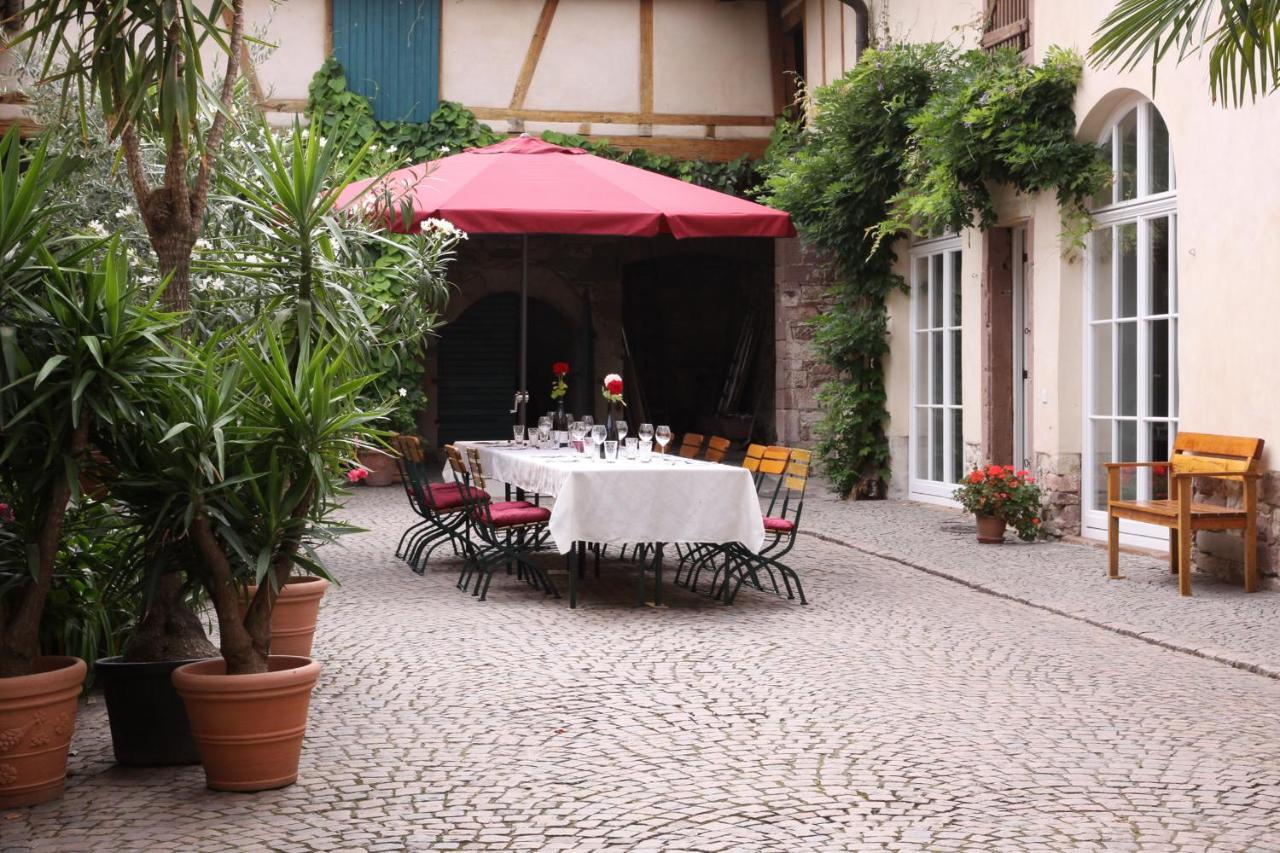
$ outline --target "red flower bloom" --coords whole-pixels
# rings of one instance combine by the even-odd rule
[[[1033,524],[1037,525],[1041,524],[1041,522],[1040,518],[1036,517],[1035,516],[1032,520]]]
[[[562,362],[555,362],[552,366],[553,374],[557,376],[563,376],[570,372],[570,367],[568,363],[560,361]]]
[[[970,473],[969,478],[970,483],[979,483],[983,479],[983,475],[981,471],[975,469],[975,470]]]
[[[13,508],[7,503],[0,502],[0,522],[7,523],[12,523],[15,519],[15,514]]]
[[[364,480],[368,477],[369,471],[364,468],[353,468],[347,472],[347,478],[350,483],[358,483]]]
[[[620,395],[623,390],[623,382],[620,380],[613,380],[608,383],[606,387],[610,394],[615,395]]]
[[[991,465],[987,470],[987,475],[991,477],[1002,477],[1004,473],[1004,469],[998,465]]]
[[[1011,473],[1014,472],[1015,468],[1013,465],[1007,465],[1005,466],[1004,467],[1004,471]]]
[[[1016,472],[1017,477],[1029,477],[1031,473],[1027,470],[1023,469]]]

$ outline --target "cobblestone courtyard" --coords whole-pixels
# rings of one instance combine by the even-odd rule
[[[454,589],[456,564],[438,561],[420,578],[393,557],[394,542],[410,518],[399,489],[363,490],[351,501],[351,520],[371,529],[328,556],[343,586],[329,591],[315,648],[325,668],[313,703],[298,785],[254,796],[205,791],[200,767],[124,771],[112,765],[104,709],[99,701],[81,712],[67,795],[58,802],[0,817],[3,850],[291,850],[601,849],[742,851],[1007,849],[1280,850],[1280,681],[1238,667],[1268,672],[1279,649],[1277,592],[1253,595],[1197,579],[1197,598],[1180,600],[1157,558],[1125,558],[1130,582],[1106,584],[1102,551],[1067,544],[974,551],[936,510],[897,506],[899,536],[892,537],[894,504],[851,505],[813,499],[809,519],[793,559],[813,603],[807,606],[745,591],[729,609],[671,589],[668,609],[635,608],[626,567],[606,565],[604,581],[589,580],[578,612],[500,575],[485,603]]]

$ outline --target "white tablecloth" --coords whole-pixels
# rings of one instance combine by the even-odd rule
[[[756,551],[763,545],[764,533],[759,502],[751,474],[743,468],[670,456],[644,463],[620,459],[615,462],[584,458],[567,449],[549,450],[513,446],[505,442],[455,442],[466,458],[466,447],[477,447],[487,485],[498,482],[556,498],[549,530],[560,553],[568,553],[576,541],[614,545],[648,542],[677,543],[741,543]],[[445,481],[453,482],[452,472],[445,466]]]

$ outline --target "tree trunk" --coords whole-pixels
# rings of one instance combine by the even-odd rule
[[[220,632],[220,652],[226,663],[226,674],[249,674],[266,672],[269,649],[269,629],[270,609],[266,610],[268,626],[263,639],[255,637],[246,629],[240,608],[240,596],[230,565],[206,515],[198,514],[192,523],[191,533],[199,552],[203,569],[202,577],[217,614]]]
[[[153,597],[147,610],[124,649],[123,658],[130,663],[180,660],[218,656],[218,649],[209,640],[200,620],[188,605],[183,595],[181,569],[171,568],[159,576]]]
[[[58,475],[50,487],[36,543],[37,555],[37,573],[35,578],[26,582],[15,610],[3,612],[5,620],[0,626],[0,678],[30,674],[40,653],[39,638],[39,625],[53,581],[54,566],[72,488],[67,474]],[[78,423],[69,437],[66,453],[74,459],[81,460],[87,447],[91,414],[82,407]]]

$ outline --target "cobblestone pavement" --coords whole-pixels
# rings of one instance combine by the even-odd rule
[[[1177,577],[1169,572],[1166,555],[1121,552],[1121,581],[1107,579],[1106,549],[1094,545],[1064,542],[1020,543],[1010,531],[1002,547],[977,544],[974,520],[956,509],[905,501],[842,501],[818,488],[806,500],[802,528],[817,535],[997,594],[1169,647],[1280,678],[1280,590],[1273,579],[1265,579],[1261,593],[1245,594],[1241,583],[1227,583],[1207,575],[1193,574],[1193,597],[1178,596]]]
[[[0,847],[9,850],[717,850],[1280,850],[1280,682],[1059,616],[811,536],[802,538],[793,561],[813,600],[809,606],[747,591],[729,608],[673,590],[665,610],[629,606],[634,587],[623,566],[605,565],[603,581],[588,580],[578,612],[501,575],[484,603],[454,589],[454,565],[443,561],[418,578],[392,557],[393,542],[410,518],[396,489],[362,491],[351,503],[351,519],[370,528],[329,559],[343,582],[326,599],[316,649],[323,666],[297,786],[256,796],[205,791],[200,768],[129,770],[112,767],[103,705],[90,705],[80,715],[68,794],[58,802],[0,817]]]

